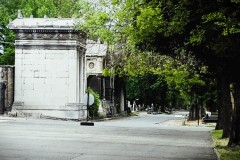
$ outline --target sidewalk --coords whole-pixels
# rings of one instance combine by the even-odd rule
[[[162,123],[160,124],[167,126],[172,126],[170,125],[175,126],[194,126],[209,127],[215,127],[216,125],[216,123],[203,123],[201,119],[199,122],[199,125],[197,120],[193,121],[187,121],[180,119],[182,120],[169,120]]]

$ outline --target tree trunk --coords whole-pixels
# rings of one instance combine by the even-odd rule
[[[217,100],[218,116],[218,121],[215,129],[218,130],[224,129],[223,128],[223,119],[224,121],[223,117],[224,119],[223,115],[224,116],[222,111],[223,109],[223,103],[222,96],[223,98],[222,93],[223,95],[222,91],[222,87],[221,84],[222,84],[220,76],[218,76],[217,79]]]
[[[161,109],[160,107],[161,111],[161,112],[165,112],[165,105],[161,105]]]
[[[235,82],[234,89],[234,109],[232,122],[232,126],[230,136],[229,144],[228,144],[229,146],[236,145],[240,145],[240,98],[239,100],[240,96],[240,83],[239,80],[236,84]]]
[[[196,96],[195,91],[192,95],[191,99],[192,103],[191,101],[191,107],[189,113],[190,111],[189,116],[189,120],[196,120],[196,113],[197,115],[196,110]]]
[[[223,102],[223,110],[222,110],[224,114],[223,121],[223,133],[222,138],[228,138],[230,136],[231,126],[232,110],[232,106],[230,92],[230,86],[229,77],[225,75],[223,75],[222,78],[222,94],[223,98],[222,96]]]

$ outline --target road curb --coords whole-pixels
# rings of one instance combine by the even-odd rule
[[[216,148],[213,148],[215,153],[216,153],[218,160],[220,160],[221,159],[221,155],[220,154]]]
[[[15,121],[17,119],[13,117],[2,116],[1,114],[0,119],[0,123],[3,122]]]
[[[124,118],[129,116],[117,116],[115,117],[111,117],[107,118],[99,119],[94,120],[94,122],[99,122],[112,120]]]

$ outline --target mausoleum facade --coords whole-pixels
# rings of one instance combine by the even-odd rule
[[[86,88],[86,70],[85,65],[86,37],[85,33],[76,29],[76,25],[80,22],[76,19],[60,18],[24,18],[19,14],[18,18],[11,22],[8,27],[14,31],[16,35],[15,46],[15,79],[14,100],[13,109],[19,114],[31,114],[70,119],[82,119],[86,118],[86,106],[83,105],[83,98]]]

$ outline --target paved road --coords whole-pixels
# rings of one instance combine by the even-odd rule
[[[212,128],[206,127],[166,126],[162,122],[172,119],[182,119],[182,115],[153,115],[141,114],[140,116],[100,122],[95,122],[95,126],[80,126],[78,122],[71,121],[45,120],[17,118],[6,119],[0,116],[0,160],[114,160],[198,160],[216,160],[217,158],[212,148],[212,143],[209,131]]]

